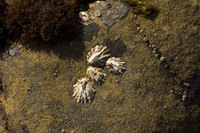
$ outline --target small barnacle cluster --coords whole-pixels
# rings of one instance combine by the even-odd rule
[[[93,100],[95,93],[96,92],[92,85],[95,84],[99,85],[105,81],[107,75],[106,74],[103,69],[104,66],[109,69],[109,72],[111,72],[115,74],[123,74],[126,68],[125,67],[125,62],[124,62],[119,58],[114,57],[110,57],[110,54],[109,54],[106,46],[100,45],[96,45],[95,47],[91,49],[87,56],[87,61],[90,66],[87,68],[86,75],[89,77],[86,77],[79,79],[77,83],[72,87],[74,87],[74,91],[73,95],[78,103],[79,102],[85,103],[89,101],[90,102]]]

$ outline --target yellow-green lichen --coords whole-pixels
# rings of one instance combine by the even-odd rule
[[[137,14],[143,14],[147,16],[150,15],[156,11],[155,4],[154,6],[151,2],[143,0],[123,0],[128,3],[132,6],[132,8],[134,13]]]

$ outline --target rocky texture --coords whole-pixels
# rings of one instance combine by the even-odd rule
[[[125,4],[122,0],[107,0],[105,1],[97,1],[90,4],[89,5],[89,12],[94,15],[94,16],[99,17],[101,18],[103,23],[108,26],[111,26],[115,24],[117,19],[122,19],[126,17],[129,11],[129,6],[126,2]]]
[[[137,25],[130,11],[128,16],[111,27],[107,27],[96,17],[94,21],[99,25],[100,29],[97,36],[90,41],[85,41],[83,45],[76,41],[67,45],[48,46],[43,50],[45,45],[40,45],[33,49],[23,47],[21,54],[14,56],[4,56],[2,68],[4,73],[3,79],[4,91],[4,99],[2,99],[6,112],[8,127],[9,131],[28,132],[83,132],[134,132],[138,133],[145,132],[199,132],[200,112],[200,93],[196,93],[189,104],[185,104],[171,93],[172,87],[178,93],[182,88],[185,82],[188,82],[192,88],[199,89],[200,85],[199,66],[200,35],[199,31],[200,19],[200,9],[198,1],[192,0],[187,1],[183,0],[159,0],[155,3],[159,11],[158,17],[147,19],[139,16],[137,20],[149,39],[150,43],[155,45],[166,59],[167,65],[164,64],[153,55],[152,51],[145,44],[142,37],[137,30]],[[125,49],[121,51],[120,57],[126,64],[126,70],[124,74],[120,76],[109,74],[104,84],[98,86],[98,90],[95,96],[95,100],[90,104],[79,104],[74,101],[73,95],[73,86],[80,77],[84,77],[87,66],[86,59],[87,53],[92,48],[98,44],[104,44],[105,40],[109,40],[112,46],[119,38],[121,42],[119,46],[124,46]],[[108,47],[109,50],[116,54],[115,49]]]
[[[88,25],[83,28],[83,38],[82,36],[83,40],[88,41],[90,41],[94,38],[92,37],[96,37],[100,28],[99,27],[97,24],[93,23],[92,23]]]
[[[106,10],[105,11],[102,15],[102,22],[107,25],[110,26],[114,25],[116,23],[116,19],[122,19],[127,16],[127,15],[129,11],[129,5],[125,3],[121,2],[121,0],[117,0],[119,1],[113,2],[113,6],[112,4],[111,7]]]

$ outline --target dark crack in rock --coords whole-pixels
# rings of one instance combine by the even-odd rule
[[[84,27],[83,32],[83,40],[86,41],[91,41],[93,38],[93,36],[97,36],[99,29],[100,29],[98,25],[94,23],[92,23]]]

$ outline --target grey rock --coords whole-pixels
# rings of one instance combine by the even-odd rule
[[[122,2],[118,1],[117,1],[112,7],[108,9],[103,13],[101,18],[104,24],[108,25],[106,26],[111,26],[115,24],[116,23],[116,19],[122,19],[126,17],[129,11],[129,6],[126,4]]]
[[[95,16],[99,17],[101,14],[100,10],[95,10],[94,13]]]

